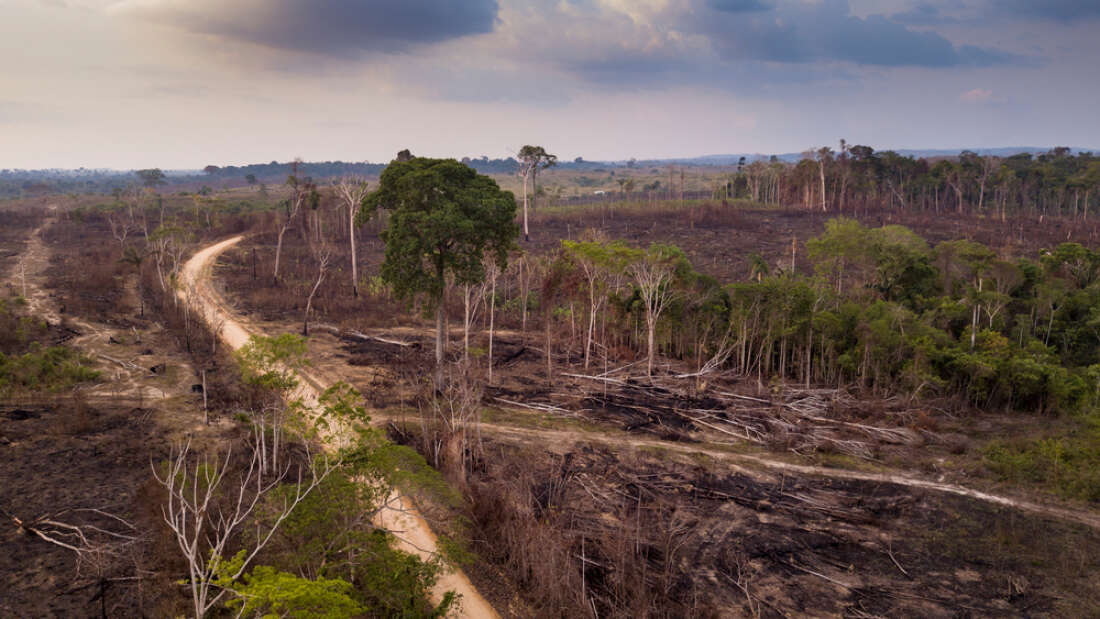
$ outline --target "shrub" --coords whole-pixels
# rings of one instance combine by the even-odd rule
[[[80,383],[97,380],[100,376],[99,372],[89,367],[91,360],[73,349],[59,346],[37,350],[33,350],[21,356],[10,356],[0,353],[0,393],[7,395],[17,391],[44,391],[55,392],[68,389]]]

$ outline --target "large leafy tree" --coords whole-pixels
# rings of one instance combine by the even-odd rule
[[[484,280],[486,274],[484,260],[487,253],[503,271],[519,230],[515,224],[516,202],[512,193],[500,189],[494,180],[453,159],[414,158],[392,162],[381,175],[378,189],[367,195],[357,216],[357,222],[362,223],[379,207],[392,211],[388,226],[382,234],[386,247],[381,276],[398,298],[409,300],[419,298],[436,313],[436,346],[437,380],[441,375],[445,319],[444,297],[448,279],[457,285],[475,284]]]
[[[158,168],[154,168],[148,169],[137,170],[135,173],[140,179],[142,183],[145,187],[152,188],[166,184],[167,178],[164,172]]]

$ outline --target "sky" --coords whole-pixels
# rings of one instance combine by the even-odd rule
[[[783,153],[836,144],[840,139],[881,149],[979,148],[1005,146],[1100,146],[1100,0],[327,0],[0,0],[0,168],[143,168],[188,169],[294,159],[386,162],[405,147],[418,156],[507,158],[526,144],[539,144],[565,159],[613,160],[683,157],[730,153]]]

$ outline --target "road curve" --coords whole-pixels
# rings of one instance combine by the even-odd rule
[[[235,236],[204,248],[193,255],[181,269],[181,285],[177,293],[180,299],[216,330],[224,343],[235,350],[245,345],[253,334],[238,322],[232,314],[225,309],[210,285],[209,271],[218,256],[241,241],[244,236]],[[406,496],[395,493],[384,504],[375,519],[375,524],[395,533],[398,548],[427,560],[439,556],[437,539],[427,523]],[[500,616],[459,568],[451,566],[438,580],[431,593],[433,603],[439,603],[447,592],[452,591],[461,596],[457,616],[481,619],[494,619]],[[311,380],[302,380],[295,394],[309,405],[315,405],[320,394]]]

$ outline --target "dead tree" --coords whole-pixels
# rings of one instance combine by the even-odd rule
[[[130,226],[120,218],[117,221],[113,213],[107,212],[106,217],[113,237],[120,243],[120,247],[125,248],[125,243],[130,231]]]
[[[152,467],[155,478],[167,491],[168,498],[162,508],[163,518],[172,532],[188,567],[189,577],[187,583],[191,591],[195,617],[199,619],[223,600],[228,591],[217,587],[215,580],[223,563],[231,559],[225,555],[228,545],[241,532],[262,499],[285,482],[292,487],[292,491],[284,495],[281,506],[276,505],[268,523],[253,522],[255,537],[242,539],[244,559],[228,577],[233,582],[243,575],[253,560],[269,542],[278,528],[290,514],[325,478],[334,468],[329,462],[315,463],[307,456],[308,467],[299,466],[294,481],[288,481],[290,465],[266,478],[261,472],[262,447],[253,442],[247,464],[240,474],[238,486],[231,483],[233,454],[192,457],[190,440],[173,451],[165,468]]]
[[[326,243],[320,243],[315,245],[311,244],[311,250],[317,262],[318,268],[316,280],[307,298],[307,302],[304,313],[302,335],[309,336],[309,316],[312,309],[312,302],[319,288],[324,280],[332,254],[331,248]]]
[[[483,392],[478,383],[471,379],[466,369],[462,368],[459,372],[449,377],[441,390],[433,390],[429,402],[430,415],[422,416],[421,421],[426,453],[432,460],[435,467],[439,468],[445,463],[450,465],[452,472],[458,476],[460,483],[464,484],[470,462],[476,459],[480,446],[480,415]]]
[[[363,200],[368,190],[368,183],[361,178],[348,176],[340,179],[335,185],[336,193],[348,208],[349,222],[349,237],[351,260],[352,288],[353,296],[358,297],[357,252],[355,238],[355,221]]]
[[[307,180],[302,180],[297,177],[297,168],[298,162],[294,162],[294,173],[288,177],[287,183],[292,189],[292,195],[285,203],[286,217],[279,229],[273,273],[273,278],[277,284],[280,263],[281,251],[285,234],[291,226],[295,217],[307,200],[314,201],[319,201],[319,195],[314,184]]]
[[[465,284],[463,291],[464,310],[463,335],[463,362],[469,363],[469,347],[470,333],[487,294],[490,283],[487,276],[485,281],[475,285]],[[486,270],[488,275],[488,266]]]
[[[487,270],[487,278],[490,282],[489,313],[488,350],[487,356],[488,366],[488,382],[491,386],[493,379],[493,349],[495,316],[496,283],[501,271],[495,262],[490,261]]]
[[[88,566],[101,573],[108,561],[139,540],[138,532],[135,526],[126,520],[103,509],[91,508],[64,509],[32,518],[21,518],[0,506],[0,513],[10,520],[20,533],[33,536],[45,542],[70,550],[76,555],[78,572]]]

